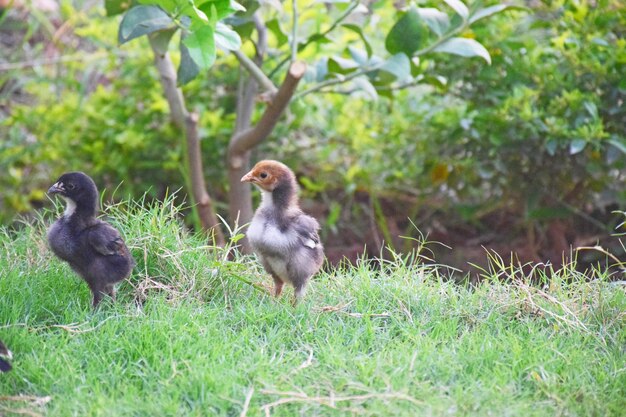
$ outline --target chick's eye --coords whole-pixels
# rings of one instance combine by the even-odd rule
[[[71,190],[75,189],[75,185],[71,183],[70,183],[66,185],[67,189]]]
[[[261,179],[266,179],[268,176],[268,174],[264,172],[263,172],[259,175]]]

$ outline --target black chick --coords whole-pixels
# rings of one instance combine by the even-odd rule
[[[96,307],[105,294],[115,299],[115,283],[119,282],[128,277],[135,263],[128,249],[118,231],[107,223],[96,218],[98,199],[98,192],[95,184],[89,176],[81,172],[71,172],[62,175],[55,184],[49,188],[48,194],[59,194],[66,202],[66,208],[63,216],[52,225],[48,232],[48,242],[55,255],[69,263],[72,269],[82,277],[88,284],[93,294],[93,306]]]
[[[1,340],[0,342],[0,372],[6,372],[11,371],[12,367],[8,360],[12,359],[12,354],[11,352]]]

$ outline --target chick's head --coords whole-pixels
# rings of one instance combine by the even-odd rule
[[[269,160],[264,160],[259,162],[245,175],[241,178],[241,182],[249,182],[268,192],[272,192],[273,191],[282,184],[296,184],[295,176],[291,170],[285,165],[277,161]]]
[[[82,203],[80,202],[91,203],[97,201],[98,195],[97,189],[95,183],[89,176],[82,172],[69,172],[62,175],[48,190],[48,194],[58,194],[64,198],[71,200],[76,203]]]

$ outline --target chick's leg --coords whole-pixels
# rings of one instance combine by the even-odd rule
[[[110,298],[111,296],[112,301],[115,301],[116,297],[116,295],[115,284],[108,284],[105,288],[105,292]]]
[[[306,291],[305,286],[306,285],[303,285],[299,286],[295,286],[294,289],[294,297],[292,303],[293,306],[295,306],[301,301],[304,296]]]
[[[273,274],[274,284],[275,282],[274,291],[274,295],[275,297],[279,297],[281,294],[283,289],[284,283],[281,279],[274,275]]]

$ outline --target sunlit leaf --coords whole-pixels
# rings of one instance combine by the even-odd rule
[[[362,77],[358,77],[353,80],[354,85],[359,88],[359,90],[363,91],[370,99],[374,100],[378,100],[378,94],[376,89],[370,82],[367,77],[363,76]]]
[[[215,42],[217,46],[223,50],[239,50],[241,46],[241,39],[238,33],[222,23],[218,22],[216,26],[215,33]]]
[[[282,29],[280,23],[276,18],[266,22],[266,27],[273,33],[276,38],[278,47],[282,46],[288,42],[288,37]]]
[[[489,53],[482,44],[472,39],[455,37],[444,42],[432,50],[435,52],[443,52],[468,57],[478,56],[483,58],[487,63],[491,64],[491,58]]]
[[[482,19],[493,15],[508,9],[512,9],[527,10],[526,8],[517,6],[502,4],[498,4],[500,5],[496,5],[484,8],[478,10],[472,14],[468,21],[471,24],[477,21]]]
[[[421,17],[432,31],[439,36],[441,36],[447,32],[450,26],[449,18],[447,14],[438,10],[434,8],[418,8],[418,12]]]
[[[586,147],[587,143],[585,140],[581,139],[575,139],[570,142],[569,147],[569,151],[570,155],[576,154],[582,151]]]
[[[411,73],[411,67],[409,58],[403,53],[400,53],[393,56],[386,61],[380,70],[387,73],[391,74],[395,80],[402,81],[410,77]]]
[[[328,59],[328,68],[329,72],[341,74],[346,74],[351,72],[359,67],[358,63],[352,60],[347,59],[340,57],[335,56]]]
[[[469,15],[469,11],[467,7],[462,1],[458,0],[444,0],[463,20],[467,20],[467,19]]]
[[[212,8],[215,7],[215,15],[217,20],[221,20],[228,16],[229,16],[238,11],[246,11],[245,7],[240,4],[230,0],[210,0],[203,3],[198,7],[206,16],[210,16],[212,12]]]
[[[211,67],[215,61],[216,57],[216,51],[213,27],[206,25],[191,33],[183,40],[183,42],[189,50],[189,54],[191,58],[198,66],[201,70],[205,70]]]
[[[350,46],[349,45],[348,50],[352,59],[356,62],[361,66],[363,66],[367,64],[368,60],[368,56],[366,52],[360,49]]]
[[[122,44],[146,34],[173,27],[173,20],[161,9],[155,6],[144,6],[140,5],[130,9],[124,16],[120,24],[118,35],[118,42]]]
[[[371,57],[372,53],[372,48],[369,42],[363,33],[361,26],[354,24],[343,24],[342,26],[347,29],[352,31],[358,34],[364,44],[367,54],[368,57]]]

